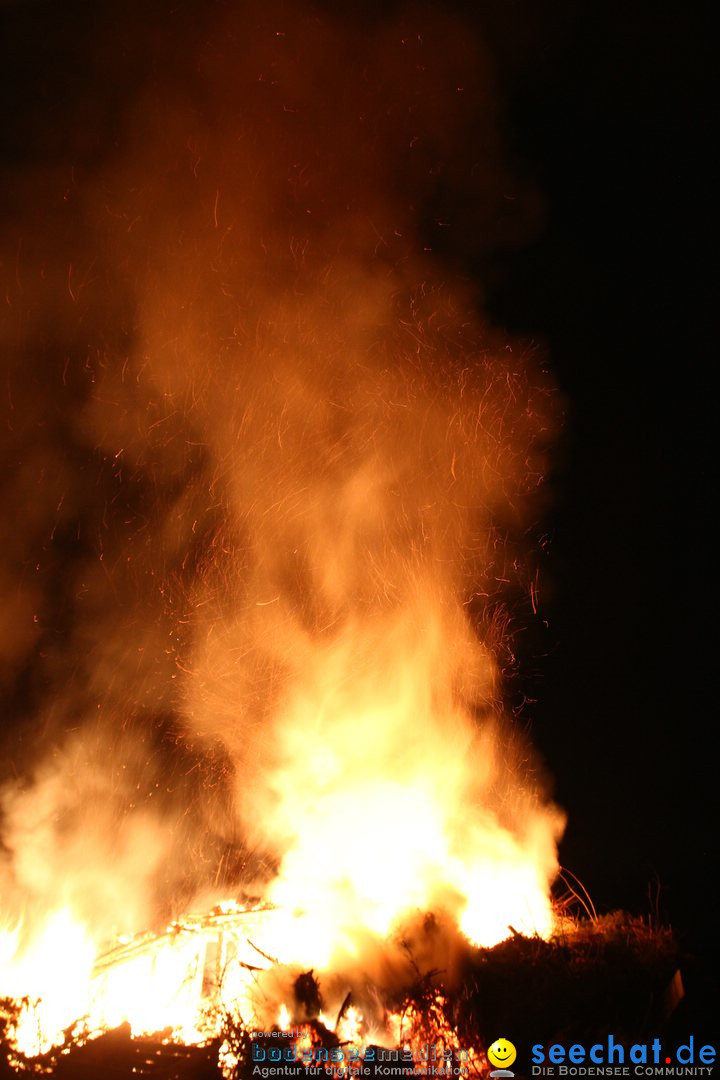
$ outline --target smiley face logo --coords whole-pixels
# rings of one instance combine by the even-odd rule
[[[502,1069],[511,1066],[514,1062],[517,1056],[516,1047],[508,1040],[503,1038],[499,1038],[488,1048],[487,1053],[488,1059],[492,1065]]]

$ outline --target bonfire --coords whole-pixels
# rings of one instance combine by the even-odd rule
[[[428,205],[453,137],[495,146],[484,53],[440,15],[422,34],[390,20],[358,36],[327,19],[283,10],[223,14],[220,27],[193,42],[194,58],[166,56],[167,76],[126,109],[124,136],[89,173],[73,167],[68,198],[28,208],[22,246],[13,241],[7,304],[19,318],[16,348],[41,355],[43,326],[57,327],[65,455],[48,449],[48,546],[59,529],[69,553],[56,567],[63,630],[37,644],[48,693],[34,716],[34,751],[1,790],[0,990],[3,1056],[8,1071],[63,1076],[303,1075],[400,1072],[485,1076],[488,1047],[500,1037],[516,1042],[526,1071],[525,1038],[553,1033],[557,998],[605,1016],[622,968],[624,989],[646,1019],[676,965],[672,943],[627,920],[572,922],[557,893],[564,817],[509,696],[519,622],[538,616],[542,492],[562,405],[540,352],[489,327],[472,286],[428,251],[419,206]],[[8,380],[8,395],[31,413],[35,392]],[[483,199],[506,198],[489,162]],[[25,317],[32,280],[40,298]]]

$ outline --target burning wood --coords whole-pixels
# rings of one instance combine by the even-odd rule
[[[253,974],[271,967],[269,958],[251,941],[256,935],[263,939],[276,913],[267,907],[248,910],[231,901],[202,916],[191,915],[170,925],[163,934],[143,933],[117,943],[97,956],[83,983],[75,986],[75,996],[68,992],[72,984],[72,972],[64,972],[56,993],[36,998],[26,995],[22,1005],[9,1017],[11,1039],[26,1056],[41,1053],[64,1038],[71,1024],[74,1039],[84,1040],[127,1022],[133,1035],[152,1034],[165,1029],[172,1040],[190,1045],[217,1035],[217,1019],[221,1010],[242,1010],[247,1017],[252,1015],[251,992]],[[53,964],[52,942],[46,942],[48,951],[42,961]]]
[[[302,973],[288,978],[276,965],[247,963],[245,958],[258,954],[250,936],[266,931],[277,913],[267,910],[245,910],[229,904],[204,916],[191,916],[171,926],[165,933],[119,944],[97,959],[93,977],[95,998],[128,984],[121,972],[139,974],[139,961],[157,993],[164,961],[184,941],[193,947],[182,951],[186,964],[183,1000],[193,1011],[192,1025],[140,1030],[131,1022],[106,1021],[93,1028],[89,1017],[80,1018],[55,1038],[56,1045],[39,1054],[40,1044],[21,1052],[16,1039],[32,1025],[40,1038],[43,1015],[37,1002],[5,1002],[3,1046],[15,1073],[46,1071],[57,1077],[96,1075],[111,1061],[114,1075],[251,1077],[262,1067],[293,1063],[299,1076],[314,1075],[318,1066],[335,1078],[351,1072],[351,1064],[365,1062],[372,1072],[378,1062],[408,1071],[398,1053],[405,1052],[415,1074],[427,1075],[429,1066],[451,1061],[462,1076],[485,1076],[489,1070],[485,1051],[511,1015],[515,1043],[552,1042],[570,1024],[577,1038],[609,1026],[620,1037],[637,1038],[656,1029],[665,1017],[662,991],[677,980],[678,953],[671,936],[619,915],[584,924],[565,919],[565,929],[548,942],[515,936],[489,950],[465,949],[453,978],[447,971],[419,971],[410,953],[404,976],[391,992],[379,985],[360,991],[372,1005],[366,1016],[353,1000],[354,989],[347,990],[338,1010],[325,1003],[325,994],[338,995],[337,975]],[[284,1004],[268,997],[283,984],[289,996]],[[260,1026],[257,1015],[274,1013],[274,1021]],[[180,986],[174,986],[176,1019]]]

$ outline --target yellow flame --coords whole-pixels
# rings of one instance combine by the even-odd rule
[[[547,936],[553,927],[549,888],[556,869],[556,840],[561,824],[559,813],[535,797],[493,724],[477,725],[457,688],[460,677],[444,656],[443,615],[428,604],[361,627],[353,626],[316,654],[279,709],[262,781],[253,791],[258,800],[257,834],[266,848],[279,852],[278,872],[264,887],[272,912],[243,912],[232,902],[218,907],[212,917],[183,920],[161,936],[132,940],[105,957],[82,917],[65,906],[34,928],[14,927],[0,934],[0,996],[28,999],[14,1023],[13,1040],[27,1056],[61,1042],[63,1030],[77,1021],[88,1034],[129,1023],[134,1036],[167,1030],[177,1040],[194,1044],[218,1032],[210,1005],[225,1004],[249,1022],[260,1017],[248,968],[269,968],[274,960],[327,973],[355,967],[419,912],[440,912],[472,943],[491,946],[514,931]],[[276,998],[275,1014],[267,1021],[288,1029],[291,1012]],[[348,1011],[343,1024],[354,1039],[360,1022]]]
[[[536,800],[523,784],[508,746],[504,748],[493,726],[478,727],[454,692],[454,671],[444,658],[440,616],[427,605],[424,611],[414,610],[368,627],[352,627],[348,637],[322,650],[301,678],[276,725],[265,784],[271,794],[255,827],[262,841],[280,852],[280,869],[267,888],[267,898],[288,914],[274,953],[285,961],[327,969],[359,956],[369,939],[382,941],[415,912],[445,910],[471,942],[491,947],[514,931],[547,936],[553,923],[548,887],[557,870],[556,842],[561,826],[560,813]],[[376,637],[369,646],[364,634]]]
[[[227,945],[212,918],[187,925],[176,924],[160,937],[145,936],[115,948],[109,955],[102,956],[82,923],[64,908],[49,917],[34,936],[24,943],[19,927],[0,931],[0,996],[17,999],[19,1007],[9,1026],[13,1044],[25,1056],[35,1056],[63,1042],[65,1029],[74,1027],[74,1037],[82,1038],[129,1023],[133,1036],[166,1032],[173,1040],[187,1044],[199,1043],[218,1033],[217,1006],[243,1010],[246,1016],[252,1015],[248,974],[237,960],[243,942],[233,943],[234,964],[228,964]],[[253,955],[253,967],[262,967],[263,958]],[[228,906],[236,914],[238,905]]]

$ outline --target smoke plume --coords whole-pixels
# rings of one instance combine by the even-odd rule
[[[110,8],[87,25],[76,12],[53,33],[66,58],[50,57],[26,125],[5,155],[3,379],[5,395],[0,678],[7,699],[0,877],[8,913],[70,906],[99,936],[159,923],[198,896],[243,888],[335,926],[327,954],[390,931],[399,909],[442,907],[477,941],[522,920],[527,888],[547,894],[561,821],[546,799],[527,745],[504,719],[500,670],[511,598],[525,586],[528,528],[537,518],[556,411],[551,384],[534,352],[508,343],[479,313],[481,297],[445,252],[462,251],[466,231],[487,256],[522,233],[534,211],[504,164],[490,58],[478,37],[454,17],[415,9],[338,18],[321,7],[216,4]],[[495,873],[507,885],[508,911],[487,918],[474,907]]]

